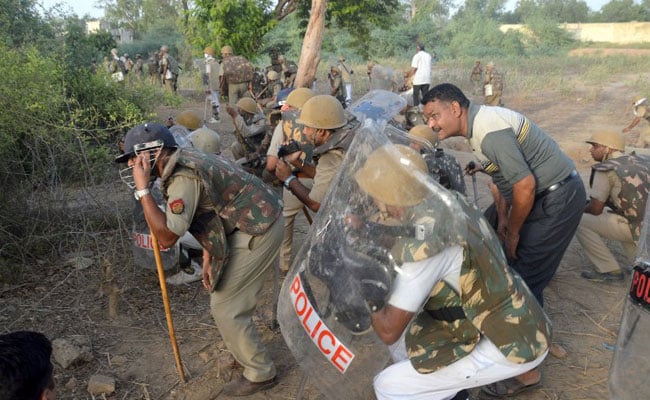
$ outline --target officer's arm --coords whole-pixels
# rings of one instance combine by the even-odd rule
[[[396,342],[400,337],[402,333],[415,314],[412,312],[406,311],[388,304],[378,311],[371,314],[371,319],[372,325],[377,335],[385,344],[390,345]]]
[[[159,244],[166,248],[170,248],[175,244],[179,237],[178,235],[173,232],[167,227],[165,214],[157,205],[152,195],[143,196],[140,201],[143,207],[145,218],[150,228],[151,232],[155,235],[158,240]]]
[[[591,196],[585,207],[584,212],[590,214],[595,215],[599,215],[603,212],[605,205],[603,202],[592,197]]]
[[[628,127],[624,128],[623,131],[624,132],[628,132],[632,129],[640,122],[641,118],[637,116],[635,116],[635,117]]]
[[[318,213],[321,203],[312,199],[309,197],[310,189],[306,187],[297,179],[294,179],[289,183],[288,188],[292,194],[296,197],[311,210]]]

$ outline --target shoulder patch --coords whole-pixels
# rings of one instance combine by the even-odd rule
[[[180,214],[184,212],[184,204],[183,200],[179,198],[179,199],[174,200],[169,203],[169,207],[172,213],[175,214]]]

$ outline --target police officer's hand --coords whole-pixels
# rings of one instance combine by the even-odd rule
[[[233,119],[236,118],[238,112],[236,108],[235,109],[232,105],[228,104],[226,107],[226,110],[227,112]]]
[[[212,279],[211,260],[211,255],[207,250],[203,249],[202,264],[202,282],[204,287],[209,290],[212,288],[210,283]]]
[[[286,162],[282,160],[279,160],[276,165],[275,172],[276,177],[283,182],[291,175],[291,166]]]
[[[465,174],[470,175],[474,175],[475,173],[483,171],[483,168],[481,163],[477,163],[473,161],[471,161],[464,167]]]
[[[134,181],[136,190],[141,190],[147,188],[149,185],[151,174],[151,151],[144,151],[137,155],[134,159],[133,170]]]
[[[299,165],[303,162],[300,161],[301,155],[304,153],[301,151],[295,151],[295,152],[288,154],[283,157],[283,160],[292,165],[297,166],[301,166]]]

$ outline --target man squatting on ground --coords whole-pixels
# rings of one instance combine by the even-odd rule
[[[540,305],[519,276],[510,272],[497,238],[477,209],[469,205],[462,195],[453,195],[464,212],[463,218],[468,227],[464,245],[443,246],[431,235],[427,238],[403,237],[396,241],[391,251],[402,271],[395,277],[386,305],[371,314],[373,328],[381,340],[389,345],[394,362],[375,377],[374,388],[378,399],[415,399],[430,400],[467,399],[467,389],[519,375],[539,365],[547,355],[551,337],[551,325]],[[369,195],[377,206],[405,226],[430,222],[434,214],[429,189],[421,182],[428,173],[426,163],[415,150],[403,145],[386,145],[375,150],[354,177],[361,189]]]
[[[125,137],[125,153],[114,160],[119,163],[128,163],[128,167],[120,172],[125,182],[134,184],[135,196],[142,204],[148,225],[162,246],[170,247],[188,230],[203,246],[203,284],[210,292],[211,313],[227,348],[244,369],[243,375],[227,384],[221,393],[231,396],[246,396],[272,387],[277,383],[275,366],[259,335],[252,319],[263,284],[271,272],[282,241],[283,223],[281,199],[275,192],[256,177],[246,172],[232,161],[218,155],[204,153],[194,148],[178,148],[169,130],[162,125],[152,123],[133,127]],[[168,204],[165,211],[159,209],[149,191],[150,181],[155,177],[161,177],[163,194]]]
[[[596,268],[596,271],[582,271],[581,276],[586,279],[600,281],[624,281],[624,274],[614,256],[607,246],[604,239],[619,241],[628,257],[632,260],[636,252],[642,222],[644,218],[650,183],[650,159],[632,154],[625,154],[625,141],[622,134],[614,131],[602,131],[594,134],[586,141],[591,145],[590,152],[592,157],[597,163],[593,165],[589,185],[589,201],[584,208],[584,212],[576,233],[576,237],[584,249],[587,256]]]
[[[422,101],[424,117],[430,127],[437,131],[439,140],[455,136],[466,137],[480,163],[480,168],[490,175],[500,194],[496,209],[509,210],[508,215],[498,215],[497,232],[504,245],[508,263],[524,280],[539,303],[543,306],[543,290],[553,277],[578,225],[583,212],[586,196],[584,186],[577,173],[574,164],[551,137],[524,116],[509,109],[472,104],[458,87],[447,83],[436,86],[426,93]],[[511,395],[541,382],[541,375],[537,368],[524,375],[483,387],[484,391],[497,396]]]

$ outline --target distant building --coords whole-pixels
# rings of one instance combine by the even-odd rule
[[[96,33],[100,31],[105,31],[110,32],[115,41],[119,44],[128,43],[133,42],[133,38],[134,36],[133,31],[123,28],[112,29],[107,21],[101,20],[92,20],[86,22],[86,33],[89,34]]]
[[[650,22],[626,22],[624,23],[573,23],[557,24],[563,29],[570,33],[574,39],[583,42],[606,42],[624,44],[650,42]],[[513,30],[521,32],[527,35],[531,33],[525,25],[519,25],[509,24],[499,26],[502,32]]]

